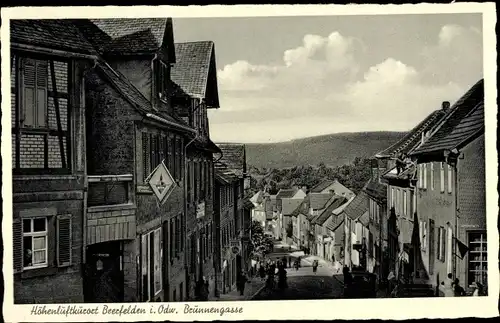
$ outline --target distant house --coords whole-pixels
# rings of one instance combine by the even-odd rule
[[[450,112],[432,131],[422,145],[415,149],[410,155],[416,161],[418,178],[416,207],[417,207],[420,248],[420,252],[426,271],[420,276],[428,276],[428,280],[434,287],[446,278],[448,273],[459,279],[462,285],[467,288],[475,281],[487,286],[487,256],[485,192],[484,99],[484,81],[480,80],[450,108]]]
[[[277,211],[276,199],[276,195],[267,195],[265,198],[265,230],[271,232],[275,238],[280,239],[279,221],[279,217]]]
[[[326,235],[334,238],[326,241],[327,245],[326,247],[327,253],[324,258],[333,262],[342,262],[345,245],[345,230],[344,226],[345,220],[345,214],[344,209],[354,200],[355,196],[352,197],[331,212],[331,216],[327,219],[323,225],[326,229],[327,232]]]
[[[256,193],[251,197],[250,201],[253,205],[254,206],[251,212],[251,217],[252,221],[256,221],[260,223],[261,224],[263,228],[265,228],[266,220],[266,215],[264,203],[265,199],[264,195],[266,194],[262,191],[260,191]]]
[[[309,191],[312,193],[332,193],[337,195],[342,196],[348,199],[355,196],[354,192],[353,192],[342,184],[337,180],[336,179],[334,180],[326,180],[320,183],[314,187]]]
[[[280,229],[283,242],[287,243],[291,243],[291,234],[289,237],[287,233],[288,228],[291,224],[292,220],[290,216],[293,211],[302,201],[306,195],[306,193],[303,189],[295,188],[290,189],[280,189],[276,196],[276,208],[278,215],[278,231]]]
[[[310,209],[310,199],[307,195],[301,202],[293,211],[291,214],[292,220],[292,224],[293,232],[292,236],[293,244],[299,248],[310,248],[306,243],[308,237],[309,231],[309,218],[308,220]]]
[[[309,210],[304,224],[300,223],[301,226],[299,230],[301,230],[304,242],[303,243],[311,254],[318,254],[318,248],[317,239],[315,231],[315,225],[311,222],[320,215],[337,197],[337,196],[330,192],[326,193],[316,193],[310,192],[306,198],[309,200]]]
[[[329,234],[326,223],[333,215],[333,211],[348,201],[345,197],[341,196],[336,196],[334,195],[327,203],[322,211],[316,216],[311,220],[311,228],[314,233],[315,241],[315,255],[327,260],[330,261],[332,260],[331,256],[333,253],[333,249],[335,236]]]
[[[376,247],[373,234],[369,230],[369,218],[370,198],[363,190],[357,195],[356,195],[344,209],[344,225],[345,243],[343,259],[343,263],[350,268],[357,267],[361,267],[373,273],[375,267],[373,259]]]

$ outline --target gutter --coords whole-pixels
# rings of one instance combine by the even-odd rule
[[[197,131],[189,127],[188,127],[175,123],[151,113],[146,113],[146,117],[147,117],[173,127],[181,129],[185,131],[196,135],[193,141],[198,137],[197,135]]]
[[[24,50],[33,52],[53,55],[65,57],[80,58],[95,60],[99,57],[93,54],[87,54],[83,53],[71,52],[63,50],[52,49],[30,45],[13,42],[10,43],[11,48],[20,50]]]

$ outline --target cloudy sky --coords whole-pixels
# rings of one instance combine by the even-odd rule
[[[482,77],[482,20],[480,14],[419,14],[421,15],[290,17],[221,18],[192,18],[174,19],[175,42],[210,40],[215,42],[219,91],[221,108],[209,113],[211,138],[217,142],[275,142],[330,133],[385,130],[392,131],[407,131],[447,100],[453,102]]]

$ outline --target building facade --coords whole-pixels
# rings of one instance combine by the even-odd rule
[[[87,186],[86,159],[86,139],[82,130],[85,126],[85,96],[84,75],[92,66],[97,56],[91,44],[78,34],[75,26],[69,22],[58,20],[11,20],[11,86],[13,222],[14,300],[16,304],[43,303],[83,303],[83,275],[82,264],[85,233],[84,220],[86,216],[85,193]],[[65,30],[56,40],[51,35],[51,29]],[[36,31],[37,39],[32,36]]]
[[[480,80],[451,107],[449,113],[434,128],[423,143],[409,155],[417,162],[418,181],[417,188],[417,205],[419,226],[420,250],[429,281],[433,286],[437,286],[450,274],[459,280],[464,288],[469,289],[474,281],[487,287],[486,238],[484,135],[484,89],[483,80]]]
[[[215,59],[215,47],[212,41],[201,41],[175,44],[176,63],[172,69],[172,85],[174,94],[173,105],[174,111],[194,130],[196,135],[185,146],[186,165],[185,206],[186,219],[182,230],[187,248],[185,266],[182,271],[185,275],[188,299],[192,300],[205,298],[202,294],[205,285],[209,285],[209,290],[215,291],[216,279],[216,272],[214,266],[214,241],[215,231],[213,210],[214,200],[214,154],[220,153],[220,149],[211,141],[210,136],[208,118],[208,109],[219,109],[219,103]]]

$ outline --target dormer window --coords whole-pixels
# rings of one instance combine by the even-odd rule
[[[156,87],[159,99],[166,101],[167,99],[168,87],[168,83],[170,78],[168,65],[161,61],[162,60],[157,60],[156,67],[156,73],[155,71],[156,79]]]

